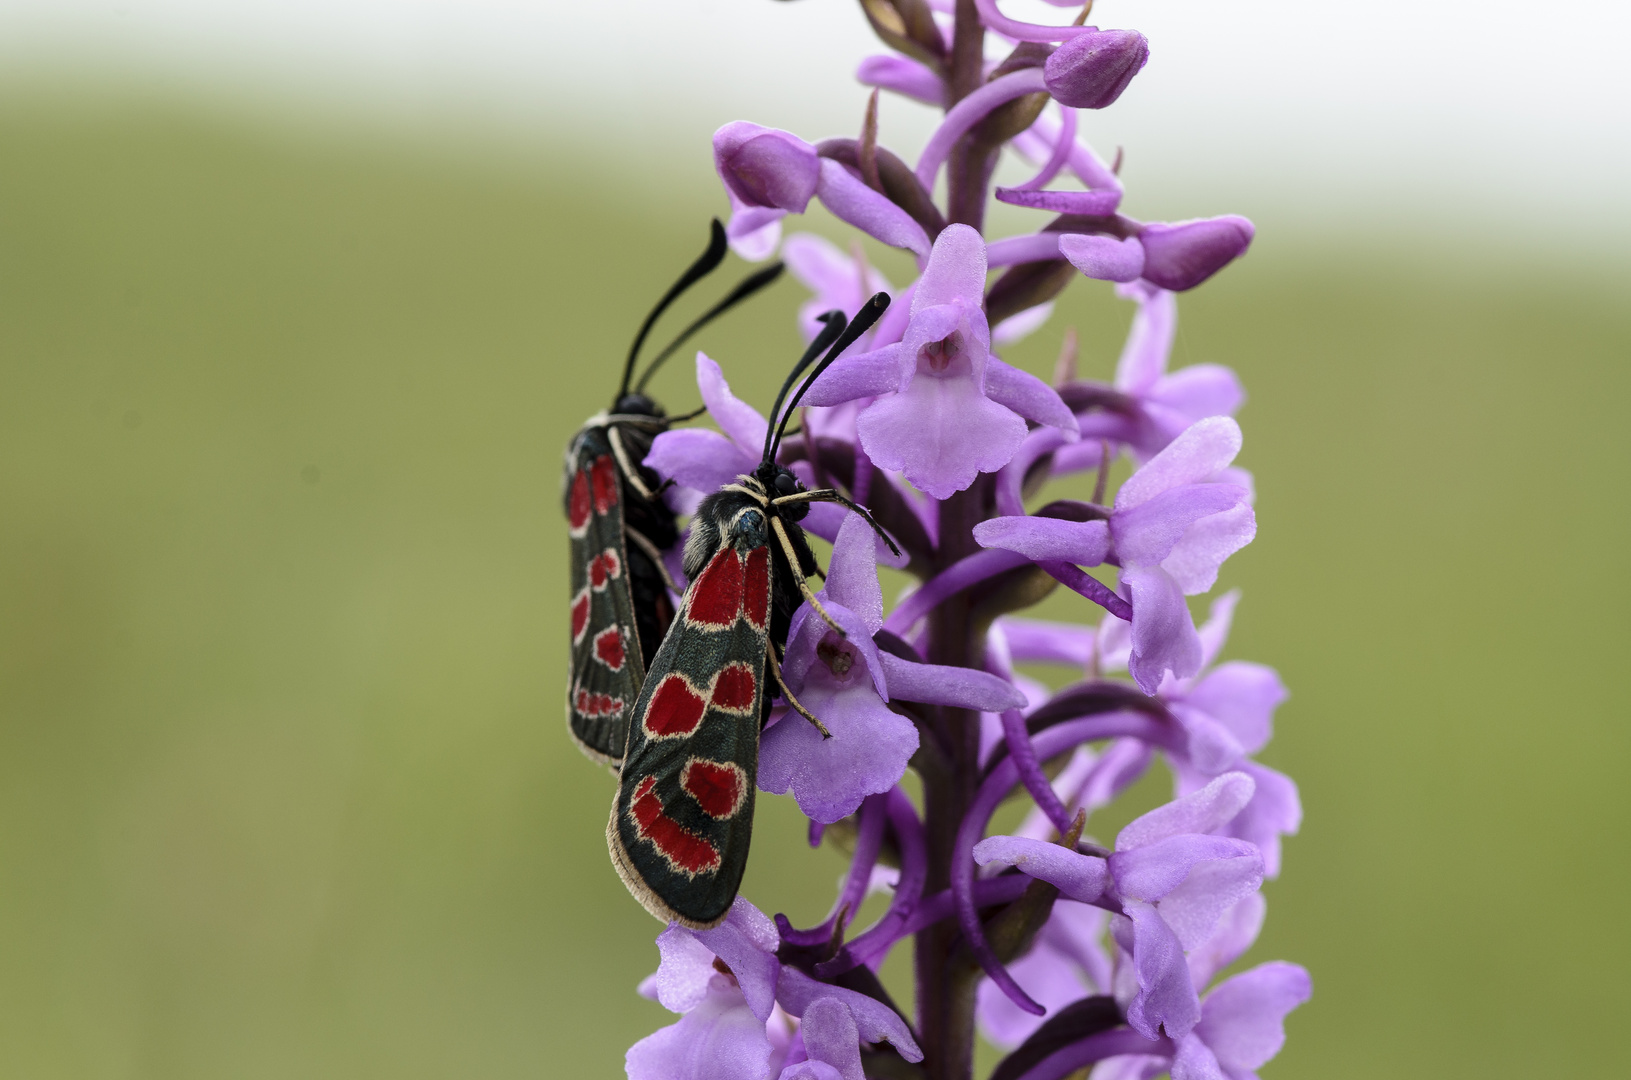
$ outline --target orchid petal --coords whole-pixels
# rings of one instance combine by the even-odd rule
[[[1131,955],[1138,991],[1126,1009],[1127,1022],[1147,1038],[1154,1039],[1163,1034],[1176,1038],[1186,1035],[1201,1017],[1201,1006],[1189,976],[1181,944],[1153,905],[1128,898],[1123,904],[1127,915],[1112,920],[1112,930],[1119,945]]]
[[[747,1006],[740,991],[723,975],[714,975],[705,1000],[685,1014],[679,1021],[635,1043],[625,1054],[628,1080],[763,1080],[770,1065],[772,1049],[763,1024]]]
[[[1070,434],[1078,432],[1078,420],[1055,390],[1036,376],[1007,364],[993,356],[986,359],[984,389],[987,397],[1029,420],[1058,428]]]
[[[1057,887],[1065,897],[1089,904],[1102,896],[1111,878],[1105,859],[1081,854],[1054,843],[1017,836],[994,836],[983,840],[973,848],[973,860],[980,866],[995,864],[1014,867],[1033,879],[1042,880]]]
[[[857,399],[875,397],[903,389],[911,373],[910,358],[902,344],[890,344],[871,352],[841,356],[811,384],[804,397],[804,403],[813,406],[833,406]]]
[[[1136,299],[1139,305],[1134,317],[1119,360],[1114,386],[1129,394],[1144,395],[1154,388],[1165,373],[1176,327],[1176,297],[1170,292],[1153,288],[1146,283],[1135,283],[1117,290],[1119,295]]]
[[[1155,694],[1168,670],[1179,679],[1195,674],[1200,669],[1201,647],[1183,594],[1177,583],[1163,568],[1127,567],[1121,574],[1122,585],[1128,590],[1133,610],[1128,671],[1147,694]]]
[[[943,80],[926,66],[905,57],[889,55],[877,55],[864,58],[857,69],[856,79],[863,84],[881,87],[936,107],[943,105],[945,92]]]
[[[1257,529],[1254,508],[1246,502],[1248,490],[1231,484],[1199,485],[1238,493],[1239,505],[1197,521],[1188,528],[1160,564],[1188,596],[1209,591],[1215,583],[1220,566],[1228,557],[1255,539]],[[1134,513],[1142,512],[1146,507],[1140,506]]]
[[[1298,965],[1277,961],[1264,964],[1227,979],[1208,995],[1195,1031],[1212,1050],[1222,1065],[1233,1072],[1257,1069],[1273,1058],[1284,1044],[1284,1016],[1311,998],[1312,988],[1308,972]]]
[[[1195,423],[1130,477],[1118,490],[1115,507],[1118,511],[1131,509],[1172,488],[1206,481],[1220,470],[1231,464],[1241,447],[1242,439],[1239,425],[1230,417],[1211,417]]]
[[[978,308],[983,302],[987,265],[985,242],[978,232],[967,225],[954,223],[946,227],[935,241],[930,259],[921,277],[911,305],[911,315],[915,318],[923,309],[960,302]]]
[[[992,674],[962,667],[916,663],[887,653],[880,653],[880,659],[890,698],[989,712],[1024,707],[1027,703],[1025,695],[1011,683]]]
[[[659,434],[653,442],[651,451],[643,462],[662,478],[701,492],[710,493],[731,482],[740,474],[751,472],[756,463],[733,442],[719,433],[703,429],[687,428],[670,430]]]
[[[1198,521],[1243,507],[1244,489],[1222,484],[1186,484],[1170,488],[1128,509],[1118,508],[1108,525],[1116,543],[1116,550],[1124,565],[1144,567],[1163,564]],[[1215,546],[1197,541],[1192,559],[1197,563],[1210,554]],[[1232,542],[1232,532],[1221,544]]]
[[[744,452],[754,455],[756,462],[758,451],[762,447],[768,428],[767,420],[756,410],[733,395],[718,364],[700,351],[696,360],[698,389],[710,416],[726,435]]]
[[[977,524],[973,530],[973,537],[980,546],[1014,551],[1034,560],[1056,560],[1087,566],[1097,566],[1104,562],[1110,551],[1110,526],[1102,520],[1079,522],[1031,516],[996,517]]]
[[[790,967],[784,970],[778,993],[778,1001],[791,1016],[800,1017],[808,1006],[820,997],[835,997],[848,1008],[855,1022],[861,1041],[871,1043],[888,1041],[907,1062],[921,1061],[923,1056],[905,1023],[893,1010],[872,998],[851,990],[818,982],[798,969]]]
[[[883,469],[902,471],[908,481],[935,499],[944,499],[968,487],[981,472],[996,472],[1012,458],[1026,436],[1025,422],[1008,409],[984,397],[970,378],[914,378],[905,391],[879,400],[861,414],[856,425],[860,441],[875,464]]]
[[[1232,660],[1205,674],[1185,695],[1186,704],[1210,715],[1231,731],[1246,753],[1256,753],[1268,742],[1272,732],[1272,718],[1277,707],[1287,699],[1288,694],[1276,671],[1266,665]]]
[[[905,249],[926,258],[932,246],[924,228],[904,210],[848,171],[845,166],[831,159],[822,158],[819,167],[819,181],[815,190],[824,206],[837,217],[887,245]]]
[[[1059,251],[1080,271],[1089,278],[1118,282],[1129,282],[1137,279],[1144,270],[1144,249],[1135,238],[1120,239],[1104,235],[1067,233],[1060,236]],[[1061,206],[1058,212],[1084,212],[1067,210]]]
[[[1231,821],[1252,799],[1257,786],[1250,775],[1236,771],[1217,777],[1201,789],[1146,813],[1125,826],[1117,836],[1115,851],[1124,852],[1186,833],[1210,833]]]

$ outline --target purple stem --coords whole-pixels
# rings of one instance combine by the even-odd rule
[[[904,929],[920,902],[927,874],[927,855],[925,831],[909,798],[898,787],[888,792],[888,818],[901,854],[901,871],[889,910],[875,925],[856,937],[833,959],[817,966],[817,976],[830,978],[867,961],[873,951],[880,948],[884,953],[898,939],[910,932]]]
[[[1010,755],[1028,792],[1036,804],[1047,816],[1061,835],[1069,831],[1072,823],[1070,813],[1056,795],[1048,778],[1043,772],[1027,728],[1024,714],[1019,709],[1009,709],[1000,714]]]
[[[1054,150],[1037,175],[1030,180],[1018,186],[1016,190],[1028,191],[1039,190],[1056,177],[1070,159],[1071,151],[1074,146],[1077,127],[1077,109],[1061,105],[1062,115],[1060,132],[1055,144]]]
[[[1113,592],[1106,586],[1073,564],[1052,560],[1037,562],[1038,566],[1061,583],[1103,607],[1113,615],[1130,623],[1133,617],[1133,608],[1127,601]]]
[[[885,628],[904,638],[914,625],[947,598],[984,580],[1030,562],[1025,556],[1005,550],[991,549],[977,552],[954,563],[905,598],[885,620]]]
[[[984,939],[973,888],[975,867],[971,849],[983,837],[992,813],[1018,781],[1021,773],[1012,753],[996,765],[981,786],[959,828],[953,850],[950,884],[959,924],[983,970],[1018,1007],[1034,1015],[1044,1015],[1045,1010],[1019,987]],[[1162,723],[1142,713],[1118,712],[1065,721],[1040,732],[1032,742],[1035,755],[1044,760],[1084,742],[1129,735],[1157,745],[1174,745],[1173,733]]]
[[[898,928],[888,937],[869,938],[862,950],[860,937],[845,950],[853,952],[855,961],[875,968],[887,955],[894,944],[954,914],[955,904],[951,890],[947,888],[922,900]],[[1013,902],[1023,894],[1031,880],[1022,874],[1008,874],[998,877],[974,882],[975,907],[985,907]],[[828,974],[818,970],[818,974]]]
[[[937,173],[958,140],[996,108],[1008,102],[1032,93],[1047,92],[1042,68],[1026,68],[1000,77],[969,93],[950,110],[925,147],[916,169],[917,178],[926,190],[933,191]]]
[[[1020,1075],[1016,1080],[1060,1080],[1089,1065],[1107,1058],[1126,1055],[1156,1055],[1171,1058],[1176,1054],[1176,1047],[1170,1039],[1164,1037],[1153,1041],[1131,1029],[1119,1028],[1112,1030],[1099,1032],[1054,1052]]]
[[[864,800],[860,809],[855,851],[845,884],[826,920],[811,929],[786,932],[782,936],[794,944],[805,946],[819,946],[831,941],[838,918],[842,915],[847,921],[853,919],[864,897],[881,845],[886,817],[884,796],[874,794]]]
[[[1015,456],[996,476],[994,494],[998,514],[1004,516],[1023,516],[1025,512],[1022,494],[1023,477],[1038,459],[1064,445],[1066,440],[1065,434],[1057,428],[1048,427],[1038,429],[1028,435]]]

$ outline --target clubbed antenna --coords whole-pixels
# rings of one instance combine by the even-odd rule
[[[655,372],[684,342],[718,316],[772,283],[779,277],[785,268],[783,263],[778,262],[756,272],[743,280],[725,297],[691,323],[651,361],[635,386],[636,392],[642,392]]]
[[[630,349],[617,396],[619,400],[627,394],[639,351],[655,322],[673,301],[699,280],[716,269],[723,260],[727,250],[726,233],[718,218],[712,220],[710,241],[706,250],[681,276],[669,289],[646,317]]]
[[[800,388],[775,427],[773,441],[768,434],[764,461],[771,461],[778,450],[788,420],[795,412],[805,393],[818,377],[840,357],[844,351],[875,324],[892,301],[886,292],[878,292],[866,302]],[[772,412],[772,420],[778,414]]]
[[[772,460],[772,444],[776,434],[777,425],[776,421],[787,394],[799,377],[821,353],[841,335],[845,328],[845,317],[841,311],[834,309],[817,316],[823,326],[787,377],[779,391],[769,415],[762,459],[767,462]]]

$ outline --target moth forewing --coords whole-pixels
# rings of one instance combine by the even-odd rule
[[[728,913],[745,869],[751,837],[759,733],[765,699],[766,659],[774,610],[772,556],[764,507],[744,494],[706,500],[698,515],[698,525],[717,536],[711,555],[687,567],[696,570],[672,628],[658,650],[633,711],[618,793],[608,825],[608,843],[614,865],[632,894],[656,917],[696,928],[714,926]]]
[[[568,728],[581,750],[593,759],[614,767],[622,759],[627,729],[627,715],[644,679],[643,636],[660,632],[653,623],[661,616],[660,605],[652,596],[650,557],[638,551],[632,565],[626,534],[625,510],[629,495],[604,427],[591,421],[574,441],[565,481],[565,509],[569,525],[571,665],[566,704]],[[646,601],[642,612],[636,604],[637,592]]]

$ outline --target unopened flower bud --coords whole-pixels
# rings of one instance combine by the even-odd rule
[[[820,160],[814,147],[789,133],[746,122],[734,122],[719,129],[714,135],[714,152],[717,171],[728,190],[747,206],[774,208],[794,213],[803,213],[815,193],[820,173]]]
[[[1044,66],[1045,83],[1052,97],[1064,105],[1079,108],[1102,109],[1115,102],[1148,59],[1149,52],[1147,39],[1135,30],[1090,30],[1063,43],[1047,60]]]
[[[1247,250],[1254,236],[1254,225],[1245,218],[1233,214],[1219,217],[1174,223],[1156,223],[1145,226],[1137,237],[1144,249],[1145,261],[1142,275],[1144,279],[1164,289],[1179,291],[1190,289],[1200,284]]]

